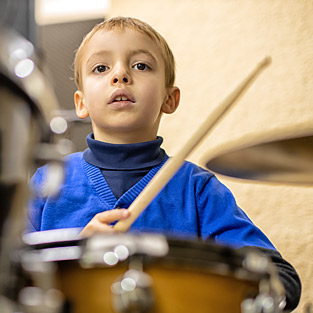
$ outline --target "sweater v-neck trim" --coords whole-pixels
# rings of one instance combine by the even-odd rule
[[[169,158],[166,154],[162,163],[154,167],[138,182],[127,191],[117,200],[112,191],[106,181],[99,168],[87,162],[82,157],[83,166],[87,174],[87,175],[99,196],[102,201],[111,209],[119,208],[128,208],[153,177],[159,170],[167,160]]]

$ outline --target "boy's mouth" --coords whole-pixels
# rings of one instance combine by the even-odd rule
[[[133,103],[135,102],[134,98],[126,91],[118,90],[117,91],[113,93],[108,103],[109,104],[115,103],[118,102],[129,102]]]
[[[122,101],[130,101],[127,97],[121,96],[116,97],[113,101],[113,102]]]

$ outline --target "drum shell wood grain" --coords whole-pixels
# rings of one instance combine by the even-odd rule
[[[214,271],[197,267],[187,266],[180,267],[172,263],[167,264],[163,262],[155,262],[145,267],[144,271],[151,276],[153,283],[153,289],[155,296],[155,305],[151,312],[173,313],[174,312],[190,312],[195,311],[200,313],[204,312],[209,313],[234,313],[241,312],[241,302],[247,297],[256,295],[258,291],[258,281],[255,280],[239,279],[233,276],[214,273]],[[98,267],[83,269],[78,262],[71,262],[67,261],[58,263],[58,273],[57,278],[59,287],[69,302],[74,313],[84,313],[91,312],[95,313],[106,312],[115,312],[112,306],[112,300],[111,285],[122,275],[128,270],[126,263],[111,267]]]

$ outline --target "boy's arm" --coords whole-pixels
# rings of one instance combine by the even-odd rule
[[[202,195],[202,205],[204,207],[202,215],[203,219],[202,226],[204,233],[209,233],[216,242],[230,244],[241,249],[252,247],[258,249],[271,258],[273,263],[276,265],[279,277],[285,288],[287,304],[284,310],[293,310],[297,306],[300,299],[301,291],[301,283],[298,275],[293,266],[283,259],[279,252],[275,248],[270,241],[260,229],[256,227],[244,212],[238,207],[234,198],[231,192],[213,176],[209,181],[208,188],[203,189]],[[207,193],[208,189],[211,193]],[[206,217],[205,211],[208,213]],[[203,195],[208,195],[204,198]]]
[[[293,266],[284,259],[279,252],[274,250],[262,248],[257,248],[263,253],[270,257],[272,261],[276,266],[278,273],[279,277],[285,288],[286,293],[286,297],[287,303],[285,309],[286,311],[290,311],[294,310],[297,306],[300,300],[301,292],[301,282],[299,277],[296,271]]]
[[[28,209],[26,223],[26,233],[31,232],[40,231],[41,229],[41,223],[42,211],[45,203],[45,199],[39,196],[38,191],[39,186],[41,186],[43,182],[44,178],[43,169],[39,168],[32,177],[29,184],[30,188],[30,200],[28,205]]]

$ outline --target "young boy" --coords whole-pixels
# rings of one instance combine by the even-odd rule
[[[67,156],[65,163],[65,179],[58,197],[38,198],[33,199],[30,212],[30,231],[37,231],[73,227],[82,227],[82,236],[89,236],[98,232],[113,232],[113,223],[129,216],[127,209],[169,157],[161,147],[163,138],[156,136],[162,114],[171,114],[177,109],[180,98],[180,90],[174,86],[175,76],[174,56],[163,37],[145,23],[136,19],[119,17],[105,21],[96,26],[84,39],[76,54],[75,63],[75,76],[77,87],[74,97],[77,116],[81,118],[91,117],[93,133],[87,137],[88,150]],[[237,205],[231,192],[211,173],[189,162],[185,162],[183,166],[133,224],[130,231],[153,232],[161,232],[171,236],[191,236],[214,240],[218,243],[229,245],[235,248],[250,246],[258,247],[270,255],[277,266],[281,278],[287,290],[287,309],[296,308],[300,295],[301,285],[298,277],[291,265],[284,261],[264,234],[257,228]],[[44,180],[45,167],[38,169],[32,180],[32,184],[38,187]]]

